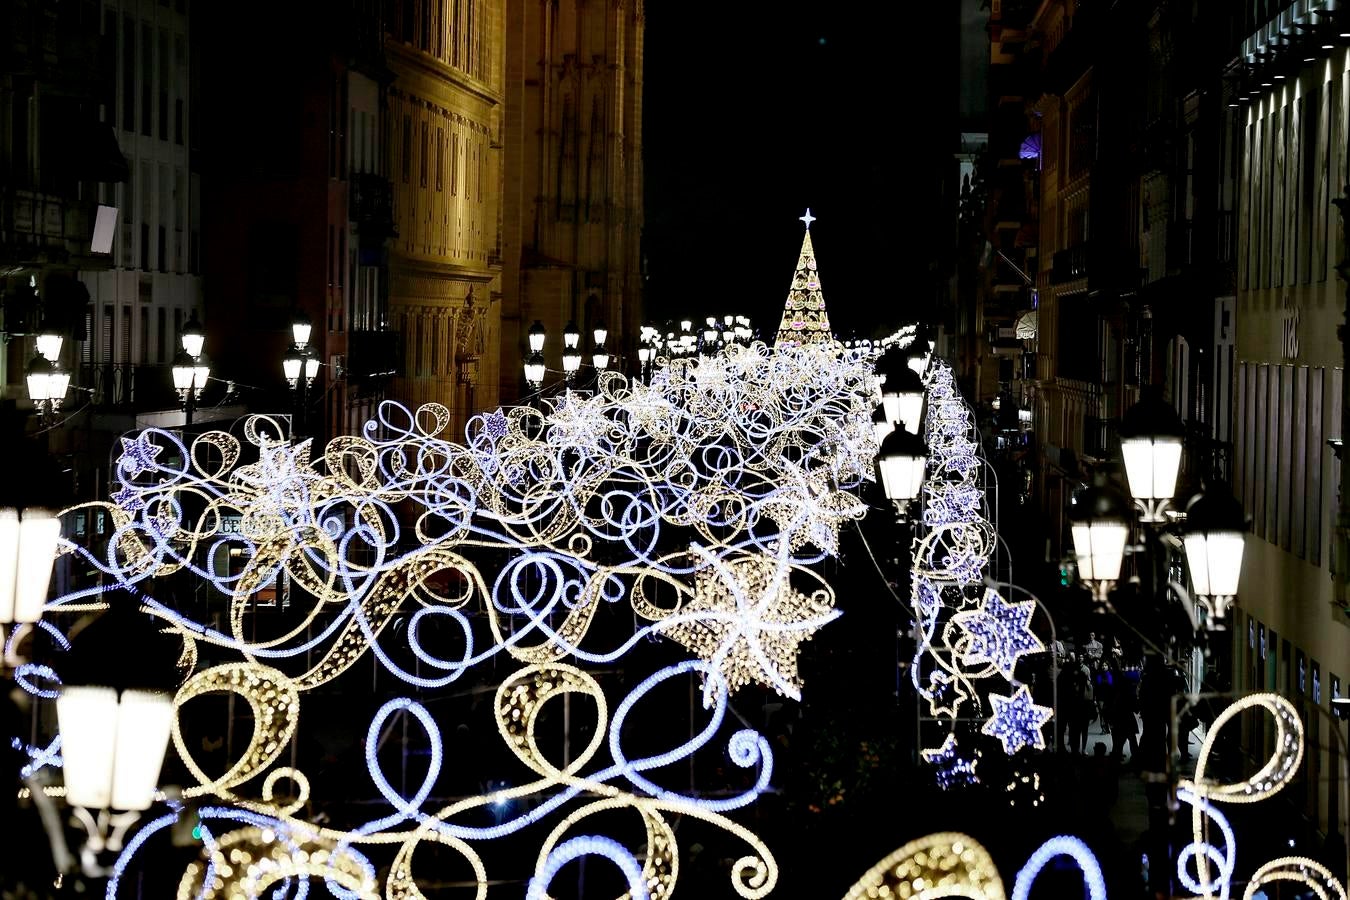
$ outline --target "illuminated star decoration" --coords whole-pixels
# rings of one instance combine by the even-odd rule
[[[812,216],[809,206],[804,215],[805,216],[799,217],[799,221],[803,221],[808,231],[812,222],[818,218],[813,216]]]
[[[499,407],[498,409],[484,416],[484,426],[487,434],[494,438],[500,438],[506,436],[508,429],[508,419]]]
[[[110,494],[110,499],[119,507],[131,513],[135,513],[145,508],[146,504],[141,497],[141,492],[131,485],[127,485],[120,490]]]
[[[920,750],[924,761],[934,766],[936,779],[939,786],[944,791],[956,787],[972,784],[979,781],[975,771],[978,759],[966,760],[958,755],[956,737],[950,732],[943,744],[937,748]]]
[[[1035,604],[1031,600],[1008,603],[995,590],[987,590],[982,608],[973,612],[959,614],[954,617],[971,639],[962,660],[969,665],[990,663],[1008,680],[1012,680],[1017,661],[1021,656],[1045,651],[1044,645],[1029,627]]]
[[[787,574],[771,557],[755,556],[729,562],[719,561],[700,570],[695,577],[695,596],[660,628],[664,633],[721,670],[732,692],[755,681],[793,699],[800,699],[801,682],[797,665],[798,646],[818,629],[839,615],[827,596],[818,591],[810,597],[794,590],[787,584]],[[705,706],[711,703],[713,683],[705,679],[704,696]]]
[[[128,478],[134,478],[143,472],[148,471],[154,468],[156,458],[164,448],[145,439],[144,435],[140,435],[133,439],[122,437],[121,442],[123,451],[119,461],[119,466]]]
[[[1041,728],[1052,717],[1052,709],[1034,704],[1027,685],[1021,685],[1011,697],[990,693],[989,698],[993,708],[993,715],[981,728],[982,733],[998,738],[1002,742],[1005,752],[1010,756],[1027,745],[1036,749],[1045,749],[1045,743]]]

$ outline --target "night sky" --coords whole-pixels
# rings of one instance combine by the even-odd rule
[[[693,15],[685,4],[662,0],[647,3],[644,126],[648,319],[730,313],[749,313],[763,333],[775,331],[800,246],[803,208],[819,218],[811,227],[825,298],[835,333],[887,331],[929,306],[933,253],[951,243],[942,194],[956,144],[956,16],[931,3],[920,16],[910,4],[810,3],[800,0],[727,6],[726,16]],[[759,10],[759,18],[729,12]]]

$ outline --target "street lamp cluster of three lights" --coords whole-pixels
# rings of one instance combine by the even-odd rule
[[[300,313],[294,319],[291,326],[293,341],[282,361],[283,373],[291,388],[299,390],[306,384],[311,386],[318,373],[320,361],[309,345],[313,324],[307,315]],[[300,381],[303,375],[304,384]]]
[[[1154,394],[1149,394],[1123,416],[1120,427],[1121,452],[1132,500],[1102,476],[1069,507],[1071,530],[1080,579],[1092,588],[1095,596],[1103,603],[1119,578],[1136,514],[1140,524],[1156,528],[1167,527],[1169,517],[1177,521],[1194,595],[1206,612],[1206,627],[1217,628],[1235,599],[1240,578],[1246,522],[1242,507],[1225,484],[1213,481],[1191,499],[1183,513],[1167,510],[1176,488],[1183,450],[1184,426],[1174,410]]]
[[[546,366],[543,351],[548,333],[542,323],[536,320],[527,333],[529,355],[525,358],[523,366],[525,380],[533,391],[541,390],[546,372]],[[569,321],[564,330],[562,361],[564,374],[569,387],[574,383],[584,359],[581,349],[581,333],[574,321]],[[591,353],[592,366],[599,372],[606,371],[610,366],[611,356],[606,346],[608,328],[602,324],[595,327],[592,332],[593,342]]]

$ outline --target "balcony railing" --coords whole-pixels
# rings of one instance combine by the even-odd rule
[[[1090,259],[1090,245],[1087,241],[1068,248],[1053,254],[1050,280],[1052,284],[1059,284],[1087,277],[1089,273]]]
[[[89,391],[91,404],[95,410],[130,412],[175,407],[179,397],[173,387],[171,367],[166,365],[110,364],[82,364],[77,385]]]
[[[386,177],[366,173],[353,174],[349,182],[349,214],[361,236],[381,240],[386,237],[396,236],[393,214],[392,186]]]

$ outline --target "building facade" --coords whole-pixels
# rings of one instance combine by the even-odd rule
[[[92,304],[86,325],[87,339],[78,346],[79,384],[91,387],[94,405],[104,410],[142,410],[156,406],[177,407],[170,370],[185,321],[201,311],[203,295],[200,271],[200,185],[191,161],[193,96],[190,78],[191,53],[189,11],[183,0],[172,5],[125,0],[107,0],[102,5],[104,47],[115,60],[105,95],[106,116],[128,161],[128,178],[104,191],[106,205],[117,208],[118,220],[113,236],[110,268],[80,272]]]
[[[297,8],[276,10],[269,29],[260,32],[232,9],[202,3],[194,7],[202,57],[202,99],[212,115],[199,117],[204,206],[208,211],[205,241],[207,353],[219,385],[252,411],[291,414],[295,432],[322,440],[337,434],[360,432],[398,367],[396,343],[387,328],[387,246],[393,230],[391,195],[385,167],[384,89],[393,76],[384,65],[383,4],[373,0],[345,0],[315,23]],[[292,342],[292,322],[302,314],[313,323],[308,347],[319,362],[317,378],[301,392],[289,387],[281,363]],[[240,45],[270,62],[268,66],[235,66]],[[304,31],[304,46],[292,46],[291,36]]]
[[[1337,559],[1335,532],[1342,461],[1328,441],[1342,439],[1343,348],[1338,338],[1345,307],[1346,286],[1334,269],[1345,246],[1344,223],[1333,204],[1349,185],[1350,71],[1343,32],[1350,32],[1350,17],[1333,18],[1333,4],[1315,2],[1246,22],[1249,32],[1241,50],[1246,75],[1235,98],[1242,131],[1235,324],[1236,362],[1233,384],[1234,481],[1251,523],[1244,558],[1235,644],[1239,686],[1249,690],[1277,690],[1305,710],[1305,726],[1320,750],[1307,756],[1301,796],[1309,822],[1318,827],[1344,826],[1346,785],[1339,779],[1340,743],[1331,739],[1326,712],[1333,695],[1345,695],[1350,678],[1350,623],[1333,576],[1344,586],[1345,561]],[[1251,754],[1258,755],[1271,736],[1257,720],[1246,731]]]
[[[403,336],[402,372],[393,382],[391,395],[413,407],[429,402],[442,403],[452,411],[451,435],[459,436],[472,413],[497,405],[500,355],[503,74],[505,35],[504,0],[416,0],[391,6],[385,46],[394,79],[388,90],[388,154],[396,235],[391,252],[389,302],[392,327]]]
[[[642,181],[643,0],[589,3],[578,0],[525,0],[509,3],[506,54],[505,198],[501,384],[504,397],[520,397],[527,331],[536,319],[547,328],[546,361],[554,379],[561,370],[562,330],[574,320],[587,343],[594,328],[605,325],[614,362],[636,360],[636,341],[642,317],[641,238],[643,220]]]

